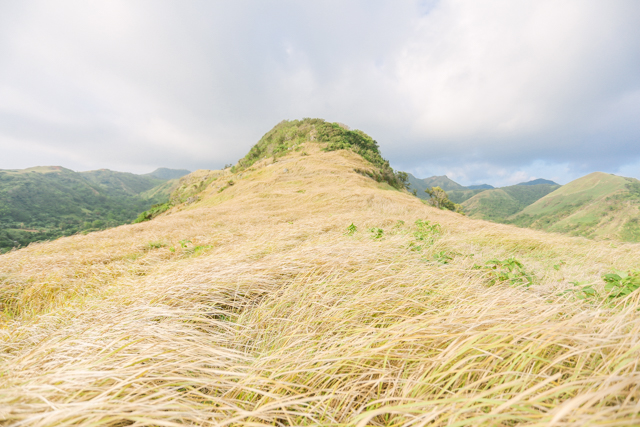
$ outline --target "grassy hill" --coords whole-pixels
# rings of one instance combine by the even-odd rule
[[[607,298],[603,274],[639,268],[640,246],[628,244],[617,245],[488,222],[429,207],[405,191],[357,172],[378,168],[351,149],[326,150],[328,144],[303,139],[280,157],[263,157],[236,170],[202,171],[186,176],[174,194],[177,200],[192,198],[150,221],[36,244],[0,256],[0,412],[3,424],[24,426],[223,425],[459,426],[534,425],[634,425],[640,416],[639,316],[640,300],[636,291],[625,298]]]
[[[440,187],[448,193],[454,190],[465,190],[466,188],[445,176],[437,176],[421,179],[417,178],[408,172],[410,186],[412,190],[415,189],[418,197],[422,199],[429,199],[429,196],[423,191],[426,189],[432,187]]]
[[[571,182],[535,202],[510,219],[516,225],[589,237],[621,239],[628,241],[640,241],[640,180],[622,177],[599,172],[595,172]]]
[[[164,180],[146,176],[103,170],[78,173],[58,166],[32,168],[21,170],[0,170],[0,251],[6,251],[14,247],[24,246],[32,242],[54,239],[58,237],[79,232],[107,228],[131,222],[140,213],[155,204],[164,202],[168,200],[172,184]]]
[[[488,190],[472,190],[478,192],[461,203],[465,211],[470,217],[489,220],[497,222],[506,222],[508,218],[518,213],[541,198],[559,188],[559,185],[542,184],[530,185],[521,185],[517,185]]]

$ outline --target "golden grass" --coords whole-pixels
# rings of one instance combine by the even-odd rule
[[[558,425],[639,425],[640,335],[639,297],[633,296],[618,306],[580,302],[558,294],[576,280],[602,285],[600,275],[611,270],[638,267],[639,245],[596,242],[473,220],[429,207],[409,195],[382,186],[352,171],[365,166],[359,157],[347,152],[320,153],[307,146],[308,157],[294,153],[273,165],[259,164],[239,177],[227,171],[201,194],[202,200],[148,222],[36,245],[0,256],[0,302],[3,306],[0,364],[0,423],[8,425],[52,426],[75,425],[407,425]],[[530,289],[488,284],[485,276],[472,265],[515,255],[538,280]],[[408,249],[417,218],[441,224],[444,233],[420,253]],[[447,265],[435,262],[432,256],[441,251],[456,254]],[[370,226],[384,229],[383,240],[371,239]],[[353,221],[360,231],[349,237],[344,231]],[[218,191],[231,178],[236,184]]]

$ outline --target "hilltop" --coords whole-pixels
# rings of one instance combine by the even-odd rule
[[[149,175],[137,175],[130,173],[116,172],[104,169],[85,172],[77,172],[58,166],[28,168],[23,170],[0,170],[0,252],[16,247],[27,245],[32,242],[55,239],[61,236],[107,228],[131,222],[141,212],[148,209],[154,204],[163,203],[168,200],[174,181],[169,181]]]
[[[539,178],[541,179],[535,179],[530,181],[524,182],[515,185],[521,186],[525,186],[544,185],[549,185],[558,186],[560,185],[555,182],[550,180]]]
[[[482,221],[428,206],[398,185],[400,175],[386,168],[381,152],[361,133],[322,121],[282,122],[231,169],[198,171],[183,177],[171,197],[176,204],[150,221],[59,239],[0,255],[1,354],[0,359],[0,415],[5,423],[42,426],[65,425],[362,425],[556,425],[635,424],[639,417],[640,375],[636,337],[640,335],[639,300],[636,292],[623,299],[606,290],[603,274],[638,268],[639,245],[606,243]],[[330,131],[338,127],[328,142],[318,128]]]

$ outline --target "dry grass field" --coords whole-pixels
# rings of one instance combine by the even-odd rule
[[[603,273],[640,267],[640,245],[593,241],[485,222],[429,207],[416,198],[354,172],[367,166],[359,156],[347,151],[325,152],[309,145],[306,153],[292,152],[275,163],[267,159],[238,175],[226,170],[201,193],[199,202],[181,206],[151,221],[38,244],[0,256],[0,425],[19,426],[335,425],[418,426],[622,426],[640,425],[640,302],[636,293],[612,303],[603,298],[581,300],[566,291],[577,281],[603,291]],[[492,270],[473,268],[493,259],[504,260],[514,256],[535,281],[530,287],[492,279]],[[421,230],[418,220],[429,221]]]

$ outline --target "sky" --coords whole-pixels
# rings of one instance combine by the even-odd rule
[[[79,171],[103,168],[144,174],[160,167],[183,169],[216,169],[242,158],[262,135],[283,119],[318,117],[347,124],[372,136],[392,166],[421,178],[444,174],[464,185],[486,183],[501,186],[543,177],[563,184],[596,170],[640,178],[640,4],[638,0],[419,0],[218,1],[114,0],[102,1],[0,1],[0,169],[15,169],[41,165],[58,165]]]

